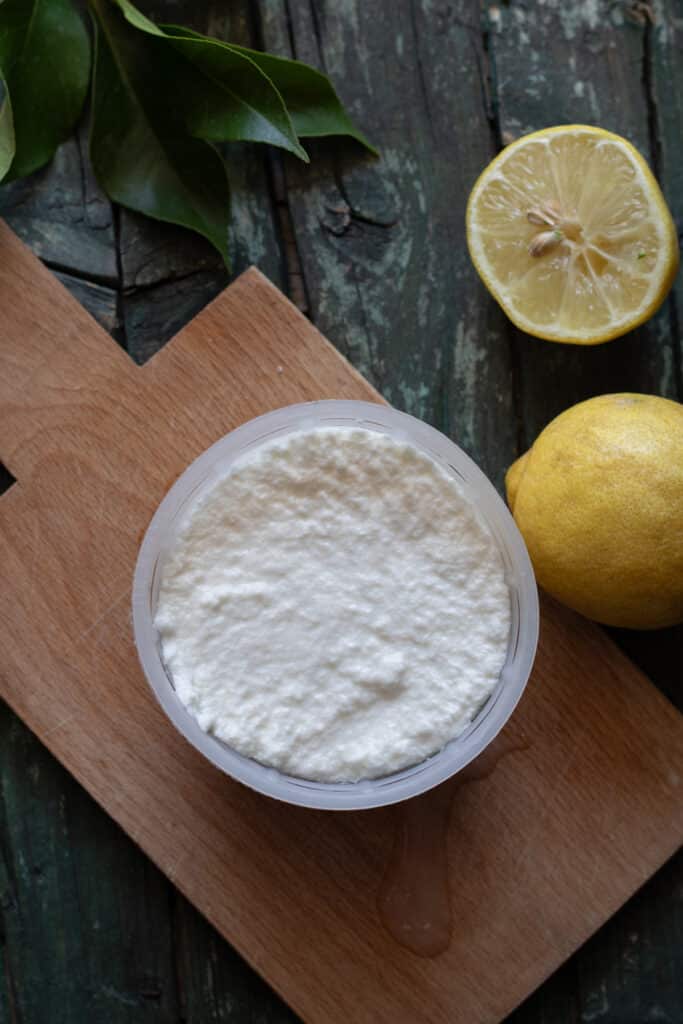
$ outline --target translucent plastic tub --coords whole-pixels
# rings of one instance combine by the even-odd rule
[[[135,639],[142,667],[158,701],[174,725],[188,741],[224,772],[259,792],[297,805],[333,810],[370,808],[404,800],[428,790],[461,770],[484,750],[507,722],[523,692],[532,666],[538,638],[538,598],[533,572],[523,541],[507,508],[487,478],[461,449],[439,432],[412,417],[385,406],[355,401],[323,401],[289,406],[254,419],[219,440],[192,463],[164,497],[148,528],[139,553],[133,584],[133,616]],[[342,784],[318,783],[290,776],[245,757],[202,730],[178,698],[161,658],[159,638],[153,624],[162,567],[185,512],[240,456],[279,435],[322,426],[360,426],[414,444],[456,478],[499,544],[511,598],[511,626],[506,661],[494,692],[467,729],[437,753],[413,767],[382,778]]]

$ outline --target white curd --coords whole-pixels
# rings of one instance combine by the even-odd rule
[[[155,620],[164,661],[180,698],[204,729],[244,755],[298,777],[327,782],[384,776],[423,760],[461,733],[493,691],[506,657],[511,605],[498,546],[455,480],[414,446],[365,429],[327,427],[287,435],[242,458],[188,511],[164,565]]]

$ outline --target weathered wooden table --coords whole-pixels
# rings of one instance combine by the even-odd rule
[[[681,282],[655,321],[626,338],[590,351],[554,345],[524,337],[510,325],[484,293],[468,260],[464,237],[464,206],[475,176],[501,145],[524,132],[558,122],[594,122],[626,135],[651,159],[680,226],[683,211],[683,0],[537,0],[482,3],[477,0],[158,0],[140,5],[151,15],[312,62],[329,72],[359,124],[383,152],[378,163],[349,145],[312,145],[313,163],[307,168],[256,147],[232,147],[233,219],[232,257],[235,274],[253,262],[294,299],[391,402],[454,435],[500,487],[505,468],[556,412],[591,394],[627,389],[683,398]],[[211,929],[6,708],[0,712],[1,827],[0,898],[4,971],[0,972],[0,1024],[117,1024],[121,1022],[282,1022],[295,1017]],[[0,190],[0,212],[137,361],[144,361],[228,281],[227,275],[209,246],[181,231],[112,208],[91,177],[85,126],[44,172]],[[680,854],[511,1018],[517,1024],[681,1024],[683,1020],[683,860]],[[681,708],[683,701],[683,629],[647,634],[615,633],[617,640]]]

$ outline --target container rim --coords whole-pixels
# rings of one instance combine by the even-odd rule
[[[324,400],[289,405],[256,417],[228,433],[200,454],[176,480],[155,511],[141,544],[133,577],[132,608],[134,637],[140,663],[155,696],[168,718],[185,739],[223,772],[260,793],[300,806],[330,810],[360,810],[396,803],[421,794],[462,770],[490,744],[506,723],[523,694],[534,661],[539,631],[538,595],[532,566],[523,540],[508,509],[487,477],[470,457],[442,433],[414,417],[383,404],[350,400]],[[388,776],[348,783],[319,783],[290,776],[239,754],[220,740],[204,732],[176,694],[161,657],[159,638],[153,623],[161,566],[188,507],[244,454],[283,435],[325,426],[354,426],[385,433],[426,453],[459,483],[496,540],[503,559],[511,600],[511,627],[506,660],[493,693],[463,733],[425,761]]]

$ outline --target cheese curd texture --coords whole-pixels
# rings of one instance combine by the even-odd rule
[[[362,428],[324,427],[285,435],[237,461],[186,514],[164,565],[155,619],[164,661],[179,697],[203,728],[242,754],[294,776],[327,783],[385,776],[426,759],[463,731],[496,687],[506,656],[510,623],[510,599],[498,546],[457,482],[417,447]]]

